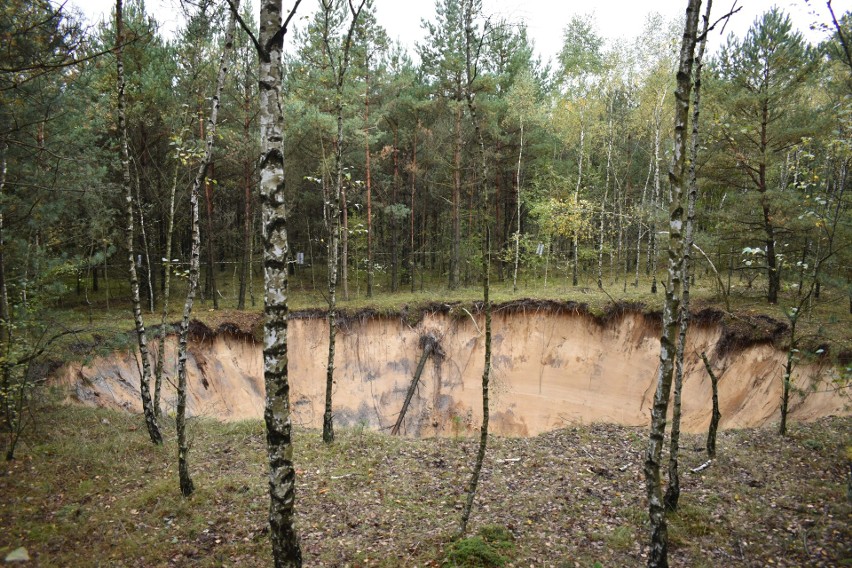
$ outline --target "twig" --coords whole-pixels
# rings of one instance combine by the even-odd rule
[[[707,461],[701,465],[691,470],[692,473],[698,473],[708,468],[712,464],[713,460],[712,459]]]

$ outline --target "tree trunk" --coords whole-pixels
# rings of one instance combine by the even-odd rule
[[[5,247],[3,217],[3,212],[0,208],[0,361],[4,362],[0,367],[0,409],[10,408],[10,369],[7,363],[11,347],[12,333],[11,316],[6,279],[5,262]],[[8,145],[4,142],[0,150],[0,199],[4,194],[7,172],[7,155]],[[13,425],[4,411],[0,429],[11,430]],[[9,452],[12,456],[14,453],[10,448]]]
[[[661,202],[660,155],[662,111],[665,95],[665,91],[660,99],[657,109],[657,116],[655,120],[654,147],[654,188],[651,209],[651,216],[649,234],[648,269],[652,278],[651,293],[656,295],[657,291],[657,276],[658,242],[656,226],[656,211]]]
[[[218,291],[216,283],[214,265],[215,267],[215,240],[213,234],[213,226],[212,222],[213,216],[212,193],[212,184],[210,178],[205,178],[205,196],[207,216],[206,220],[207,234],[207,280],[209,284],[209,295],[212,297],[214,310],[219,308],[218,299]],[[209,165],[210,173],[210,177],[215,177],[215,165],[211,162]],[[238,0],[231,0],[235,2]]]
[[[126,231],[129,267],[129,276],[132,299],[132,306],[141,360],[140,388],[143,410],[149,435],[153,444],[162,444],[162,436],[157,422],[150,391],[150,382],[151,372],[147,338],[142,315],[138,280],[134,255],[134,226],[133,195],[131,180],[125,109],[125,86],[123,60],[123,41],[124,43],[122,0],[116,0],[116,51],[118,94],[118,115],[123,183],[125,187],[125,196],[127,211],[127,226]]]
[[[341,201],[343,195],[343,169],[342,158],[343,136],[343,84],[349,61],[351,39],[361,10],[366,0],[362,0],[357,10],[351,2],[349,6],[352,18],[347,35],[343,43],[340,57],[335,64],[335,51],[332,47],[329,26],[334,3],[329,0],[321,0],[321,6],[324,12],[323,40],[329,62],[335,73],[336,85],[335,101],[337,120],[337,131],[335,149],[335,188],[331,206],[332,210],[328,216],[329,223],[328,300],[329,346],[327,368],[325,409],[323,419],[323,441],[330,444],[334,438],[333,425],[332,398],[336,333],[336,294],[340,229]]]
[[[244,310],[246,294],[251,274],[252,219],[251,196],[251,188],[253,163],[247,159],[243,162],[244,224],[243,228],[242,261],[237,310]],[[251,121],[251,104],[252,96],[248,73],[246,73],[246,81],[244,89],[244,106],[243,135],[245,139],[249,140]]]
[[[681,406],[686,340],[690,317],[690,278],[691,252],[694,239],[694,223],[697,195],[696,172],[699,142],[701,72],[712,0],[708,0],[704,17],[704,22],[697,54],[693,62],[694,70],[692,128],[690,147],[690,160],[688,172],[688,187],[687,210],[683,256],[681,264],[682,300],[678,317],[680,324],[675,360],[675,377],[672,426],[671,430],[668,473],[669,481],[664,499],[665,508],[669,511],[677,510],[680,495],[679,460],[679,447],[681,412]]]
[[[138,212],[140,232],[145,259],[144,270],[145,281],[150,313],[154,314],[154,288],[152,284],[152,268],[150,258],[149,248],[145,225],[145,220],[141,195],[141,181],[138,172],[138,168],[134,168],[137,174],[135,177],[136,181],[135,185],[136,195],[136,208]]]
[[[712,460],[716,455],[716,445],[717,431],[721,415],[719,408],[718,391],[718,379],[714,372],[705,352],[701,352],[701,357],[711,381],[712,393],[712,409],[711,420],[709,425],[706,446],[708,457]]]
[[[584,159],[585,131],[584,119],[581,117],[580,136],[580,145],[578,161],[578,174],[574,197],[574,203],[575,207],[579,207],[579,193],[582,181]],[[573,251],[572,284],[575,288],[578,284],[578,252],[579,244],[578,233],[575,229],[573,237]]]
[[[684,254],[682,233],[684,218],[682,199],[685,177],[685,158],[687,142],[686,130],[688,122],[693,59],[696,41],[700,0],[689,0],[686,12],[686,21],[680,54],[677,78],[673,155],[669,175],[673,198],[669,207],[669,224],[668,271],[657,383],[653,405],[648,449],[644,466],[651,530],[651,540],[647,566],[654,568],[664,568],[668,566],[668,539],[660,473],[668,407],[674,368],[673,362],[678,329],[678,315],[680,308],[682,266]]]
[[[190,195],[190,217],[192,240],[190,256],[189,282],[180,329],[178,356],[178,373],[176,419],[178,450],[178,464],[180,487],[183,496],[189,496],[195,489],[189,473],[188,460],[188,446],[185,421],[187,386],[187,345],[190,319],[199,279],[200,265],[200,255],[199,196],[201,186],[210,187],[206,176],[208,167],[212,166],[212,156],[221,94],[228,69],[228,56],[233,46],[236,19],[235,15],[239,7],[239,0],[233,0],[234,2],[225,37],[225,43],[220,59],[215,93],[212,99],[212,105],[207,129],[205,153],[199,166]]]
[[[461,123],[462,111],[460,100],[456,100],[453,171],[452,205],[451,218],[452,228],[449,279],[448,288],[453,291],[458,288],[460,279],[460,203],[461,181],[461,154],[462,136]]]
[[[485,315],[484,364],[481,389],[483,414],[478,452],[467,491],[467,499],[463,510],[459,534],[465,534],[471,513],[480,475],[486,452],[490,411],[489,402],[490,375],[491,367],[492,319],[490,299],[490,231],[488,225],[488,193],[483,186],[481,193],[482,199],[482,265],[483,307]],[[475,62],[472,58],[473,39],[473,0],[465,0],[463,7],[465,15],[465,46],[467,83],[465,92],[468,109],[477,135],[481,165],[480,183],[484,185],[488,178],[484,139],[478,119],[473,96],[473,82],[476,75]]]
[[[170,201],[168,215],[164,261],[165,272],[163,276],[163,303],[156,370],[155,374],[154,405],[155,414],[159,417],[161,410],[160,398],[165,362],[165,347],[167,332],[167,326],[169,310],[172,252],[172,243],[174,230],[174,218],[176,189],[178,178],[178,163],[176,162],[175,171],[170,193]]]
[[[612,159],[612,148],[613,144],[612,135],[612,101],[610,101],[608,128],[607,159],[604,189],[604,193],[601,206],[601,214],[599,228],[598,269],[597,267],[597,284],[599,289],[603,289],[602,281],[603,259],[603,255],[605,236],[605,228],[606,206],[609,188]],[[612,259],[612,254],[609,258]]]
[[[301,547],[294,525],[295,483],[296,474],[293,462],[292,427],[290,411],[287,336],[288,306],[287,302],[288,282],[287,262],[289,255],[283,149],[284,129],[283,103],[281,93],[283,83],[281,62],[284,34],[301,0],[296,0],[283,25],[281,0],[270,0],[260,6],[259,35],[256,45],[260,63],[259,78],[261,154],[259,162],[262,217],[263,261],[265,287],[264,360],[265,402],[264,419],[266,427],[270,498],[269,519],[274,566],[278,568],[296,568],[302,565]],[[229,1],[232,12],[238,11]]]
[[[521,176],[522,158],[524,146],[524,129],[523,116],[520,119],[520,135],[518,159],[516,174],[516,206],[517,228],[515,235],[515,248],[513,278],[513,293],[517,293],[517,281],[519,265],[521,225]]]
[[[767,181],[767,156],[769,148],[768,133],[769,116],[768,101],[763,101],[762,110],[760,147],[761,155],[758,167],[758,188],[763,216],[763,226],[766,237],[765,241],[768,285],[767,300],[770,304],[776,304],[778,300],[778,294],[780,290],[780,267],[778,266],[775,245],[774,227],[772,219],[770,199],[767,193],[768,188]]]
[[[398,236],[399,222],[396,215],[390,215],[391,249],[391,292],[397,292],[399,288],[399,249]],[[398,139],[398,123],[393,123],[393,175],[391,204],[397,204],[400,183],[399,152]]]
[[[417,172],[417,134],[421,124],[417,119],[413,135],[412,156],[411,181],[410,212],[410,262],[411,292],[414,293],[416,288],[415,277],[416,268],[415,235],[415,196]]]
[[[409,405],[421,377],[427,359],[432,352],[438,345],[437,338],[430,333],[421,337],[420,343],[423,350],[416,370],[396,422],[391,430],[391,435],[398,435],[400,429]]]
[[[365,178],[366,200],[367,230],[367,275],[366,294],[367,298],[373,298],[374,270],[373,241],[372,210],[371,179],[371,157],[369,135],[369,55],[366,60],[365,87]]]

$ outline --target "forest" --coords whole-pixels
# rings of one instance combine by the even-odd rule
[[[271,503],[268,530],[276,566],[302,565],[293,519],[295,466],[291,438],[287,332],[289,309],[316,310],[327,322],[327,375],[322,440],[335,441],[333,403],[336,337],[348,311],[397,313],[430,303],[473,302],[464,311],[484,339],[479,441],[461,515],[464,536],[488,442],[492,302],[552,300],[647,306],[661,322],[659,364],[644,468],[652,544],[640,557],[651,566],[668,566],[665,510],[677,509],[677,483],[669,481],[663,505],[661,469],[676,480],[681,379],[691,294],[735,322],[753,322],[767,313],[783,324],[783,352],[780,435],[786,435],[788,404],[801,351],[832,358],[844,390],[851,376],[848,325],[852,316],[852,221],[848,171],[852,160],[852,12],[836,13],[828,1],[829,20],[812,23],[823,39],[811,44],[781,7],[770,8],[740,37],[730,34],[712,51],[704,50],[710,33],[718,37],[738,9],[685,0],[686,18],[670,21],[652,12],[629,39],[605,40],[593,16],[575,16],[565,24],[562,49],[553,62],[535,56],[535,40],[523,23],[484,13],[480,0],[435,0],[435,18],[422,23],[424,38],[411,53],[379,25],[372,0],[268,2],[257,9],[246,0],[182,0],[182,26],[168,38],[142,0],[117,1],[110,20],[92,27],[70,7],[43,0],[9,0],[0,10],[0,400],[6,457],[11,461],[34,407],[45,403],[37,391],[62,361],[81,357],[82,344],[140,350],[141,407],[152,443],[163,444],[160,425],[175,422],[181,494],[195,492],[186,462],[192,444],[185,433],[188,343],[199,318],[264,312],[265,417]],[[179,337],[174,378],[164,377],[166,328]],[[167,381],[176,393],[174,416],[160,416],[160,389]],[[419,373],[440,344],[424,335]],[[124,345],[107,337],[133,328],[135,336]],[[675,409],[674,430],[666,437],[670,403]]]

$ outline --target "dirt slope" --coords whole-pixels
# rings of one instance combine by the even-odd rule
[[[532,310],[524,312],[498,312],[494,315],[492,430],[497,435],[531,436],[567,425],[600,422],[637,426],[648,423],[659,350],[657,325],[652,318],[632,312],[603,322],[583,313]],[[481,319],[464,314],[459,318],[433,313],[413,327],[396,318],[370,318],[345,325],[339,334],[336,365],[335,416],[337,424],[364,424],[374,429],[389,429],[396,419],[420,357],[419,337],[428,331],[439,337],[444,356],[428,362],[404,423],[404,432],[413,436],[456,435],[473,431],[481,421],[480,387],[484,345]],[[682,427],[688,432],[704,431],[710,420],[711,386],[698,354],[706,350],[720,379],[721,428],[758,427],[778,420],[782,367],[786,354],[765,342],[720,354],[716,348],[723,336],[721,325],[694,326],[687,340]],[[222,333],[192,341],[189,360],[190,413],[230,420],[263,417],[262,347],[245,334]],[[293,319],[290,323],[290,359],[291,399],[295,422],[308,427],[321,427],[327,351],[327,327],[324,319]],[[85,403],[140,411],[137,365],[131,354],[124,353],[65,368],[62,380],[72,388],[73,397]],[[795,384],[801,394],[794,396],[791,412],[793,420],[808,421],[824,416],[849,414],[848,399],[830,389],[835,370],[829,365],[802,364],[795,374]],[[167,346],[167,368],[173,375],[177,345],[172,337]],[[163,408],[172,408],[173,390],[166,388]]]

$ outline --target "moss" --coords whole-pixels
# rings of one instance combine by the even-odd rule
[[[446,562],[449,566],[463,568],[485,568],[500,567],[506,564],[508,559],[499,553],[492,544],[488,543],[482,536],[473,536],[468,538],[460,539],[452,544],[447,554]]]

